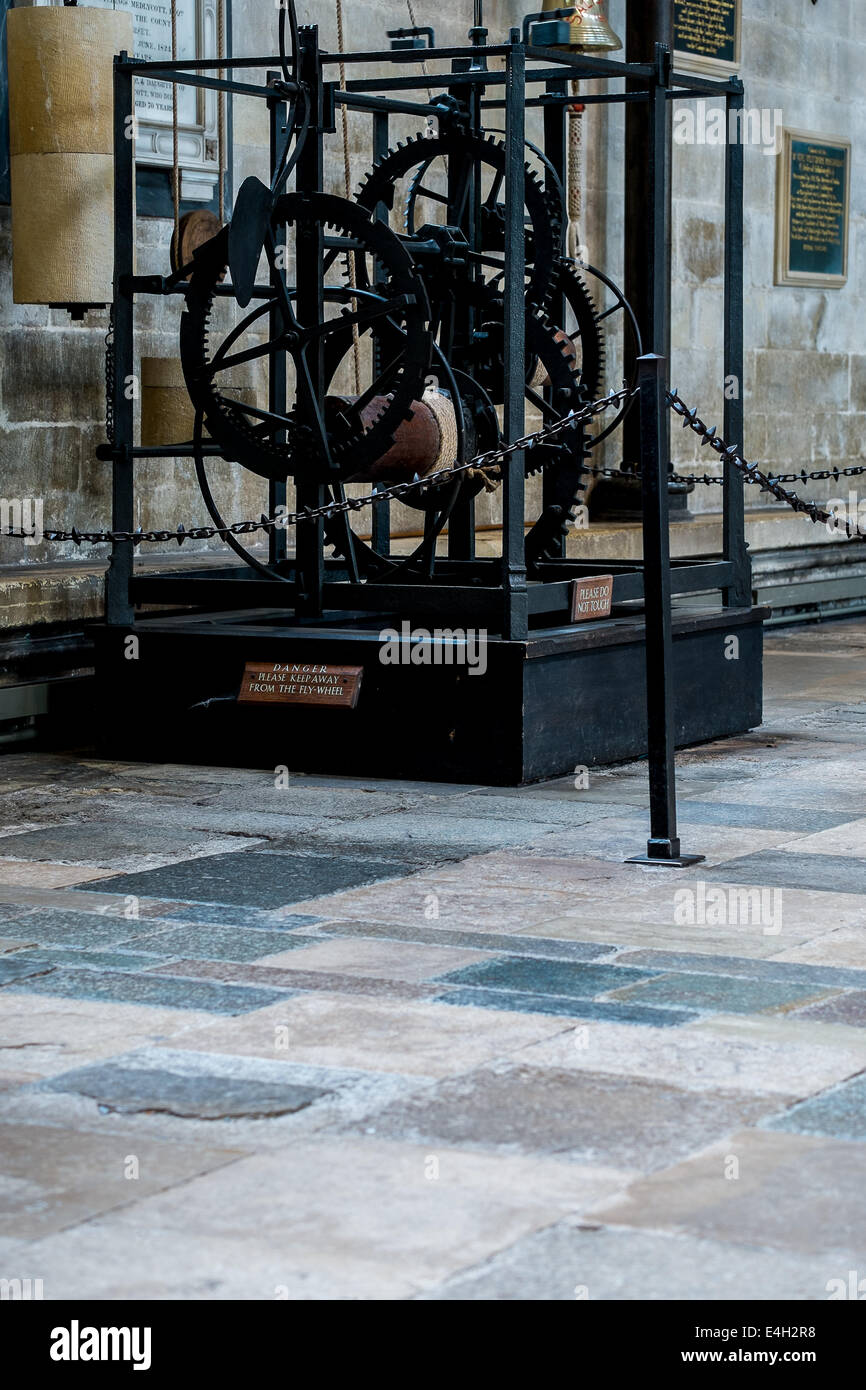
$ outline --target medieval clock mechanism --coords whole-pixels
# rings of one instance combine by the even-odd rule
[[[106,622],[96,636],[105,748],[141,755],[339,771],[517,783],[640,752],[643,694],[643,564],[576,556],[567,539],[590,477],[611,462],[617,427],[637,402],[638,363],[646,361],[636,316],[609,274],[590,265],[580,242],[582,129],[598,105],[640,99],[661,115],[677,87],[664,50],[651,65],[614,59],[621,45],[596,2],[534,12],[502,43],[489,43],[477,0],[468,46],[439,48],[432,29],[393,30],[386,50],[327,52],[288,0],[279,10],[278,51],[270,60],[229,56],[148,62],[125,51],[129,15],[100,10],[40,9],[52,26],[98,34],[100,120],[74,124],[92,151],[57,150],[46,124],[46,160],[86,158],[91,191],[67,217],[73,237],[91,219],[89,275],[37,286],[28,259],[29,180],[14,171],[34,133],[12,123],[17,297],[72,307],[110,304],[107,435],[97,454],[112,470],[113,511]],[[229,217],[178,214],[176,101],[173,258],[162,275],[135,272],[133,89],[142,78],[192,89],[222,102],[233,94],[260,100],[270,119],[270,177],[241,182]],[[671,569],[673,593],[722,593],[681,636],[679,662],[702,677],[683,711],[686,738],[710,737],[750,726],[759,694],[760,621],[752,611],[731,461],[725,465],[726,554]],[[197,478],[209,522],[171,520],[164,531],[136,528],[137,500],[154,459],[185,459]],[[151,295],[177,310],[177,357],[148,362],[153,387],[136,444],[134,409],[122,386],[136,370],[137,305]],[[347,177],[342,196],[324,189],[324,150],[352,123],[369,131],[369,169],[352,188]],[[221,515],[212,479],[225,467],[245,470],[268,486],[268,511],[246,522]],[[737,699],[721,701],[711,691],[725,669],[717,633],[737,621],[756,656]],[[665,159],[653,159],[645,226],[624,228],[658,259],[667,196]],[[222,564],[186,558],[198,539],[224,544],[232,552]],[[39,47],[41,20],[13,23],[9,42]],[[171,559],[134,563],[151,543],[183,546]],[[112,103],[107,102],[107,52],[114,51]],[[727,209],[734,242],[742,207]],[[658,155],[665,123],[651,115]],[[76,545],[104,534],[72,531]],[[683,78],[686,98],[702,84]],[[482,643],[484,663],[466,664]]]

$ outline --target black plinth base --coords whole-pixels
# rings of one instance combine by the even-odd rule
[[[293,626],[275,609],[200,615],[146,616],[136,622],[137,658],[130,659],[127,627],[95,628],[101,754],[109,757],[256,767],[354,776],[515,785],[646,755],[643,619],[639,616],[534,631],[525,642],[489,638],[483,675],[455,665],[382,664],[379,632],[400,622],[341,614],[322,626]],[[673,625],[676,743],[681,746],[743,732],[761,722],[762,624],[768,610],[696,609],[675,611]],[[235,702],[245,662],[270,661],[363,666],[362,686],[356,709]],[[739,659],[726,660],[727,637],[737,633]]]

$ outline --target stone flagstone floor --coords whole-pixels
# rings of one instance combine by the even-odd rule
[[[0,1277],[43,1279],[45,1298],[826,1299],[834,1281],[866,1278],[866,620],[768,633],[765,726],[743,737],[685,752],[678,758],[682,845],[707,861],[684,872],[622,864],[647,838],[646,768],[640,764],[595,771],[581,790],[568,778],[521,790],[293,776],[285,789],[269,773],[98,762],[87,757],[14,753],[0,761]]]

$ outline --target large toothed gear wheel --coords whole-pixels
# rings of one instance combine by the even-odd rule
[[[265,247],[272,269],[279,264],[275,254],[276,236],[285,227],[301,233],[316,228],[351,251],[357,282],[325,287],[326,316],[323,323],[301,323],[297,316],[297,288],[288,284],[282,269],[277,297],[260,301],[213,350],[209,328],[217,284],[223,279],[228,261],[228,227],[197,253],[181,322],[180,351],[187,388],[194,406],[202,412],[208,433],[221,447],[226,458],[271,481],[289,476],[329,482],[358,473],[390,449],[397,427],[411,412],[412,402],[421,397],[430,365],[431,341],[427,295],[403,243],[385,224],[373,220],[365,209],[336,196],[289,194],[276,199]],[[387,364],[352,404],[329,412],[317,424],[315,408],[295,409],[309,399],[309,352],[322,342],[326,393],[353,341],[353,325],[362,344],[369,336],[379,351],[363,351],[365,365],[376,360]],[[289,404],[285,416],[262,409],[234,396],[229,376],[236,366],[285,351],[289,361]],[[366,407],[373,398],[381,402],[380,414],[371,422]],[[337,257],[326,250],[325,266]],[[294,403],[292,399],[291,363],[294,367]],[[277,319],[276,332],[271,328],[270,313]],[[399,342],[398,354],[387,350]]]
[[[549,289],[547,311],[555,319],[559,319],[559,298],[563,300],[566,312],[562,317],[562,326],[575,346],[577,354],[576,368],[588,400],[595,400],[602,393],[605,367],[605,342],[598,309],[590,291],[574,263],[563,259],[556,259]]]
[[[450,128],[433,137],[418,135],[394,147],[370,171],[359,190],[357,202],[372,213],[381,205],[390,211],[394,210],[398,186],[408,178],[409,184],[403,203],[403,229],[410,237],[418,230],[420,221],[427,221],[431,203],[447,207],[450,199],[442,188],[429,188],[423,181],[438,159],[446,161],[452,208],[458,225],[469,196],[473,172],[485,182],[481,189],[481,239],[484,250],[492,256],[503,251],[504,226],[499,199],[506,176],[506,149],[504,143],[492,137]],[[527,298],[534,304],[543,304],[561,242],[561,227],[558,215],[558,201],[549,195],[534,170],[524,164],[524,204],[528,222],[526,234]]]

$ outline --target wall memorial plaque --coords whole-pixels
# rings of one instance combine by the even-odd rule
[[[363,667],[326,665],[306,663],[246,662],[238,698],[239,702],[284,703],[355,708],[358,699],[363,671]]]
[[[613,577],[609,574],[582,578],[572,581],[571,610],[571,619],[573,623],[609,617],[612,600]]]
[[[776,223],[775,284],[830,288],[843,286],[847,279],[848,235],[850,189],[850,141],[784,129],[778,167]]]
[[[210,202],[218,175],[217,152],[217,93],[178,83],[179,160],[181,168],[181,200]],[[173,157],[171,84],[148,77],[137,77],[134,83],[136,127],[135,134],[136,164],[171,170]],[[151,62],[171,61],[171,0],[87,0],[88,5],[129,10],[133,16],[134,57]],[[215,57],[219,0],[176,0],[176,46],[178,59]],[[224,0],[226,32],[230,34],[230,0]],[[35,0],[39,3],[60,4],[65,0]]]
[[[674,0],[674,66],[681,71],[724,78],[736,72],[740,63],[740,34],[741,0]]]

